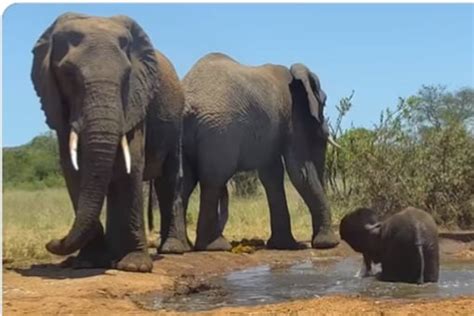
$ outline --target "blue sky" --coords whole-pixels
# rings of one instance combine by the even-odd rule
[[[3,15],[3,146],[13,146],[25,143],[38,134],[48,130],[30,79],[32,59],[31,49],[42,32],[63,12],[70,11],[107,16],[124,13],[135,19],[149,35],[154,45],[172,60],[181,79],[200,56],[213,51],[223,52],[245,64],[256,65],[269,62],[288,66],[296,62],[302,62],[320,76],[322,85],[328,96],[326,113],[331,119],[336,117],[335,103],[354,89],[353,108],[343,124],[370,127],[379,119],[380,110],[395,105],[399,97],[414,94],[422,84],[445,84],[451,89],[474,85],[474,30],[474,5],[421,4],[193,4],[17,4],[8,8]]]

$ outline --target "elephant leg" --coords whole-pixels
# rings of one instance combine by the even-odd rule
[[[403,249],[404,249],[404,245],[400,248],[400,245],[395,241],[383,242],[383,255],[381,259],[381,263],[382,269],[380,276],[380,281],[395,282],[399,282],[404,280],[407,273],[406,269],[411,270],[410,266],[412,261],[406,256],[401,256],[400,249]],[[415,255],[415,253],[409,251],[411,250],[406,248],[407,254]]]
[[[228,207],[229,203],[229,199],[227,185],[225,185],[218,202],[218,225],[219,233],[222,237],[225,226],[228,220],[228,215],[229,211]]]
[[[154,215],[153,211],[154,207],[154,196],[153,191],[155,190],[154,187],[154,183],[153,179],[152,179],[148,181],[149,188],[148,195],[148,208],[147,212],[148,218],[148,232],[153,233],[155,229],[154,224]]]
[[[230,243],[220,234],[221,232],[218,225],[218,202],[223,190],[223,185],[213,185],[206,183],[201,183],[200,207],[198,219],[196,244],[195,245],[195,250],[202,251],[227,251],[231,249]]]
[[[187,234],[185,212],[187,204],[188,195],[185,202],[183,199],[184,195],[184,188],[190,186],[185,182],[190,180],[185,178],[184,174],[188,171],[180,171],[180,161],[179,157],[173,156],[169,156],[163,167],[163,172],[161,176],[155,180],[155,186],[160,208],[161,219],[160,226],[161,244],[159,248],[159,253],[182,253],[191,251],[192,247]]]
[[[273,249],[297,249],[301,247],[294,238],[291,231],[291,224],[284,186],[284,170],[280,158],[272,163],[258,170],[259,177],[265,189],[270,212],[271,232],[271,236],[267,243],[267,247]]]
[[[312,238],[312,247],[321,249],[332,248],[339,244],[339,240],[331,227],[331,215],[329,205],[326,199],[324,190],[317,173],[316,167],[311,160],[300,159],[290,150],[285,157],[285,162],[290,179],[307,206],[309,207],[312,218],[313,235]]]
[[[98,224],[95,237],[84,247],[80,250],[77,256],[71,256],[63,262],[63,266],[71,265],[74,268],[97,268],[106,267],[109,265],[109,261],[104,261],[104,257],[107,253],[103,227],[101,223]],[[80,189],[80,173],[73,169],[69,154],[69,137],[68,139],[69,132],[65,133],[61,133],[57,133],[59,145],[60,162],[68,192],[73,206],[74,212],[76,215]]]
[[[427,282],[437,282],[439,278],[439,250],[437,245],[432,248],[426,249],[425,247],[424,252],[425,265],[424,276],[424,281]]]
[[[155,229],[154,222],[154,205],[155,195],[155,187],[154,180],[150,179],[147,183],[149,187],[148,196],[147,215],[148,219],[148,223],[147,242],[149,248],[158,248],[159,234]]]
[[[184,156],[183,163],[183,173],[184,171],[183,178],[183,205],[185,214],[186,214],[188,207],[189,199],[197,184],[197,180],[196,173],[186,158]]]
[[[106,239],[113,259],[117,262],[116,267],[120,270],[142,272],[150,272],[152,269],[152,262],[147,250],[143,206],[143,188],[142,173],[132,170],[132,173],[110,183],[107,198],[107,226]]]
[[[159,206],[160,216],[160,235],[161,245],[168,237],[169,229],[171,221],[171,215],[173,188],[169,184],[166,177],[162,176],[154,180],[152,180],[154,183],[154,188],[156,191]]]

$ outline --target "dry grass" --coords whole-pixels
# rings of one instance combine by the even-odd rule
[[[39,191],[32,191],[8,190],[3,192],[3,256],[4,260],[26,261],[34,259],[46,259],[51,257],[43,246],[50,238],[61,236],[66,233],[73,218],[73,213],[67,193],[65,189],[46,189]]]
[[[51,239],[63,236],[68,230],[73,220],[73,210],[66,189],[44,189],[39,191],[5,190],[3,194],[3,258],[8,262],[21,263],[50,260],[53,256],[48,253],[44,247],[45,243]],[[269,213],[265,195],[259,187],[259,194],[251,198],[239,198],[231,194],[229,219],[224,234],[230,240],[239,240],[243,238],[260,238],[266,240],[270,235]],[[293,233],[297,240],[309,240],[311,236],[311,217],[304,203],[291,185],[287,184],[287,195],[290,211]],[[199,202],[198,192],[194,192],[190,200],[187,218],[189,238],[194,241]],[[159,227],[159,211],[155,210],[156,227]],[[334,224],[338,222],[340,216],[333,215]]]

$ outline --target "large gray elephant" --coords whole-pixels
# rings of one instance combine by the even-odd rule
[[[46,246],[51,253],[59,255],[68,255],[80,249],[79,255],[71,260],[74,267],[107,267],[111,265],[123,270],[144,272],[152,270],[152,261],[147,251],[144,225],[142,181],[156,178],[167,185],[167,192],[160,192],[160,198],[165,202],[164,217],[169,227],[163,249],[173,245],[177,236],[184,235],[179,230],[183,209],[180,203],[182,115],[184,104],[184,97],[178,77],[170,61],[162,54],[154,49],[148,37],[136,22],[125,16],[117,16],[106,18],[67,13],[60,16],[40,37],[33,50],[32,80],[46,116],[47,125],[56,131],[58,140],[61,166],[75,213],[74,223],[65,238],[51,240]],[[99,216],[106,197],[107,201],[106,231],[105,235]]]
[[[313,229],[312,244],[314,248],[334,248],[339,242],[331,227],[331,215],[323,186],[325,155],[329,132],[323,113],[326,96],[320,85],[318,77],[302,64],[295,64],[289,69],[283,66],[267,64],[259,67],[244,66],[224,54],[214,53],[205,56],[196,63],[182,81],[186,101],[184,119],[184,190],[183,202],[186,209],[189,197],[199,180],[200,186],[200,205],[195,250],[226,250],[230,248],[229,242],[222,236],[218,213],[219,197],[225,201],[226,194],[225,185],[235,172],[256,169],[266,191],[271,216],[271,236],[267,244],[268,248],[283,249],[301,248],[292,235],[289,215],[284,188],[284,162],[291,181],[310,209]]]
[[[372,263],[381,263],[382,267],[380,279],[384,281],[417,283],[432,282],[437,282],[439,275],[439,254],[438,233],[435,221],[426,211],[409,207],[380,222],[374,209],[360,208],[348,214],[340,222],[340,235],[354,250],[363,254],[364,263],[362,276],[370,274]]]

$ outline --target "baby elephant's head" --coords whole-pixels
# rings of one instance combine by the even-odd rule
[[[341,221],[339,230],[340,232],[341,239],[345,241],[357,252],[361,253],[375,263],[379,262],[378,240],[380,236],[380,222],[375,210],[368,208],[359,208],[354,211],[344,216]]]

